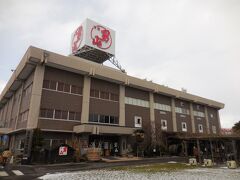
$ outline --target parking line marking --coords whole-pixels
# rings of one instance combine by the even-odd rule
[[[7,172],[3,171],[0,171],[0,176],[3,176],[1,177],[5,176],[9,176]]]
[[[21,171],[17,170],[12,170],[13,173],[18,176],[23,175],[24,175]]]

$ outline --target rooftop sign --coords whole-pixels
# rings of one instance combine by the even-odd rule
[[[71,45],[71,53],[74,55],[78,56],[97,62],[101,63],[111,57],[115,55],[115,31],[107,27],[93,21],[89,19],[87,19],[73,32],[72,36]]]

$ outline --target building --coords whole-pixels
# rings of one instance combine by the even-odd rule
[[[39,128],[43,132],[44,142],[44,147],[50,149],[62,143],[68,144],[74,139],[80,143],[81,148],[92,146],[98,146],[101,141],[104,145],[104,149],[110,149],[114,146],[119,147],[119,154],[126,154],[128,147],[134,146],[134,139],[133,134],[136,129],[143,129],[145,133],[144,144],[146,145],[159,143],[158,132],[181,132],[187,134],[219,134],[221,129],[219,110],[223,108],[224,104],[161,85],[145,80],[130,76],[123,72],[89,60],[85,53],[84,59],[73,55],[65,56],[30,46],[2,92],[0,98],[0,133],[2,137],[8,135],[9,139],[8,145],[14,152],[22,150],[25,155],[29,156],[31,152],[31,142],[33,129]]]

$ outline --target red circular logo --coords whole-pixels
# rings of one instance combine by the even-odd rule
[[[112,43],[112,39],[110,31],[104,27],[99,25],[95,25],[97,26],[93,26],[93,28],[91,30],[91,35],[92,43],[95,47],[96,46],[101,49],[107,49],[111,47]]]
[[[83,27],[81,26],[79,27],[78,27],[74,34],[72,41],[72,53],[78,52],[77,51],[82,41],[83,35]]]

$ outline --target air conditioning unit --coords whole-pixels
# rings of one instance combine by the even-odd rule
[[[197,165],[197,161],[196,158],[190,158],[189,160],[189,164],[195,166]]]
[[[211,159],[204,159],[204,166],[208,167],[212,167],[213,165],[213,163]]]
[[[237,168],[236,161],[227,161],[227,167],[230,169],[236,169]]]

